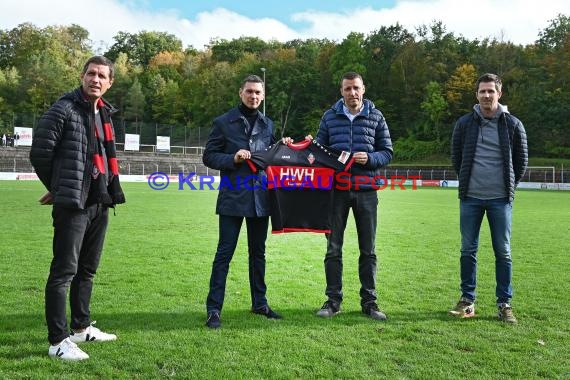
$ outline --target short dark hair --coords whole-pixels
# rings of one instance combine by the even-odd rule
[[[264,89],[265,89],[265,86],[263,80],[257,75],[252,75],[254,74],[246,76],[244,79],[243,79],[241,84],[240,89],[242,89],[245,87],[246,83],[261,83]]]
[[[496,90],[500,92],[502,87],[502,81],[500,77],[498,75],[490,73],[485,73],[479,77],[476,83],[476,92],[478,92],[480,83],[487,83],[491,82],[495,83],[495,86]]]
[[[91,64],[103,65],[109,67],[109,74],[111,81],[114,77],[114,65],[112,61],[107,58],[103,56],[93,56],[87,60],[83,68],[82,74],[86,73],[89,66]]]
[[[344,80],[353,80],[359,78],[364,84],[364,81],[361,75],[355,72],[354,72],[350,71],[352,72],[347,72],[344,74],[343,75],[340,81],[340,85],[342,89],[342,84]]]

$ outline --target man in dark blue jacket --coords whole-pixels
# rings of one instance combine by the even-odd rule
[[[334,149],[353,153],[355,163],[347,174],[350,178],[350,185],[342,189],[338,187],[334,190],[333,215],[331,233],[327,235],[327,250],[324,262],[327,286],[325,293],[328,298],[316,315],[322,317],[331,317],[340,312],[340,305],[343,299],[342,284],[342,249],[349,210],[352,209],[356,225],[360,252],[359,261],[359,268],[361,308],[364,314],[376,320],[385,320],[386,316],[377,306],[376,280],[377,260],[375,249],[378,198],[376,190],[383,185],[381,181],[380,169],[391,161],[393,153],[392,144],[387,124],[383,115],[370,100],[364,99],[365,88],[361,74],[349,72],[342,76],[340,91],[342,98],[323,114],[317,136],[318,142]]]
[[[265,244],[267,236],[270,212],[268,194],[261,181],[244,162],[251,158],[251,154],[265,149],[275,142],[273,135],[273,122],[257,110],[264,99],[264,83],[257,75],[250,75],[243,80],[239,92],[241,103],[215,119],[203,156],[203,161],[206,166],[220,171],[220,184],[216,212],[219,216],[219,239],[211,273],[209,294],[206,301],[207,315],[206,327],[218,329],[221,325],[220,316],[224,301],[226,281],[230,263],[236,248],[241,227],[245,217],[247,229],[249,261],[249,276],[252,312],[274,320],[283,318],[269,307],[266,297],[265,270]]]
[[[527,139],[525,130],[521,121],[509,113],[506,106],[500,105],[499,100],[502,94],[502,81],[497,75],[488,73],[481,76],[476,83],[476,96],[479,102],[470,113],[463,115],[455,124],[452,139],[452,161],[459,180],[461,246],[460,269],[462,295],[455,308],[450,311],[450,315],[462,318],[474,317],[475,313],[474,303],[476,296],[477,253],[479,241],[479,234],[483,216],[487,214],[495,257],[496,293],[499,319],[508,323],[517,323],[511,307],[512,289],[512,264],[510,244],[513,202],[516,187],[526,170],[528,159]]]
[[[106,333],[95,327],[90,319],[90,303],[94,278],[99,265],[108,222],[108,208],[126,202],[119,183],[118,164],[115,153],[114,129],[110,116],[117,110],[101,98],[113,84],[113,62],[102,56],[96,56],[87,60],[81,74],[81,87],[62,96],[40,119],[34,134],[30,155],[31,162],[39,178],[48,191],[40,200],[40,204],[53,204],[52,214],[54,231],[53,244],[53,257],[45,290],[45,313],[50,345],[48,355],[65,360],[86,360],[88,356],[75,343],[116,340],[116,335]],[[66,311],[68,288],[71,316],[71,334],[68,329]]]

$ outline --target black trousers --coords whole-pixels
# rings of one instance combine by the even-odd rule
[[[206,303],[207,312],[222,311],[225,295],[226,282],[229,271],[229,266],[235,251],[244,217],[219,215],[219,241],[211,272],[210,287]],[[267,305],[265,275],[266,260],[265,255],[265,245],[270,217],[247,217],[246,220],[248,244],[249,276],[252,309],[258,309]]]
[[[361,284],[360,295],[362,307],[377,300],[376,285],[377,258],[375,248],[377,221],[378,196],[376,191],[344,191],[334,190],[334,200],[331,233],[327,235],[327,250],[324,261],[327,286],[325,293],[328,299],[339,303],[343,301],[342,281],[343,263],[342,256],[343,252],[344,234],[350,209],[352,210],[356,226],[359,250],[358,271]]]
[[[54,232],[53,243],[53,257],[45,290],[45,313],[48,330],[48,340],[52,345],[60,342],[69,336],[66,314],[66,308],[68,289],[71,315],[70,328],[79,329],[89,326],[90,322],[90,302],[94,278],[99,264],[108,222],[108,208],[98,204],[94,204],[83,210],[71,209],[54,206],[52,212]]]

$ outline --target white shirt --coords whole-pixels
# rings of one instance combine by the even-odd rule
[[[353,121],[355,117],[359,115],[362,111],[364,107],[364,103],[361,107],[358,113],[356,114],[352,114],[349,109],[344,103],[343,106],[343,110],[351,122]]]

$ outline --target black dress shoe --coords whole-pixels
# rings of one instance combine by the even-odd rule
[[[217,312],[209,312],[207,317],[206,326],[210,328],[215,329],[220,328],[221,326],[220,314]]]
[[[370,317],[370,318],[383,321],[387,320],[387,317],[384,312],[381,311],[376,303],[371,303],[362,308],[363,313]]]
[[[283,317],[277,313],[272,310],[268,305],[267,305],[255,310],[254,308],[253,313],[257,314],[262,315],[270,319],[283,319]]]

